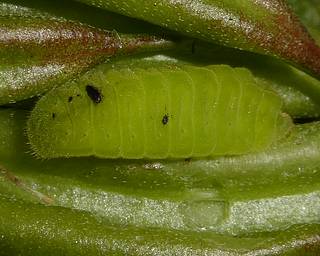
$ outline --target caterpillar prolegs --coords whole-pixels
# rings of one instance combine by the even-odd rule
[[[198,67],[191,66],[151,68],[145,69],[138,68],[106,69],[102,66],[93,75],[89,73],[76,81],[71,82],[66,86],[54,89],[43,97],[37,104],[30,117],[27,130],[29,139],[35,154],[43,158],[83,156],[95,156],[103,158],[128,158],[133,159],[148,158],[152,159],[209,157],[221,155],[235,155],[263,150],[286,135],[291,126],[291,119],[280,111],[282,103],[276,94],[257,86],[254,78],[248,70],[241,68],[234,68],[224,65],[214,65],[214,66]]]

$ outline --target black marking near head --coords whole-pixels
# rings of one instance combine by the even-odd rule
[[[102,100],[102,95],[100,91],[95,87],[91,85],[87,85],[86,88],[87,95],[88,95],[93,102],[97,104],[101,102]]]
[[[165,114],[162,119],[162,124],[165,125],[169,122],[169,118],[168,114]]]
[[[71,95],[68,99],[69,104],[71,101],[72,103],[73,98]]]
[[[55,119],[56,115],[55,113],[52,113],[52,119]]]

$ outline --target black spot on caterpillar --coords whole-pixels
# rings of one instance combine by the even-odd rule
[[[71,101],[72,103],[73,98],[71,95],[68,99],[69,104]]]
[[[104,158],[128,158],[132,159],[147,158],[152,159],[210,157],[221,155],[236,155],[263,150],[285,136],[291,130],[292,120],[281,112],[282,102],[276,94],[257,86],[255,79],[248,70],[241,68],[234,68],[224,65],[200,67],[190,66],[142,69],[138,68],[117,70],[101,68],[75,81],[71,82],[66,86],[54,89],[47,94],[38,102],[29,119],[27,130],[30,143],[35,153],[42,158],[81,156],[93,155]],[[87,92],[90,98],[81,97],[71,104],[66,104],[60,100],[71,95],[81,94]],[[87,83],[98,84],[108,101],[101,101],[100,91]],[[56,122],[48,118],[48,113],[57,113]],[[176,118],[168,120],[169,115],[164,115],[163,110]],[[170,125],[163,127],[170,120]],[[94,106],[100,102],[99,107]]]
[[[168,114],[165,114],[162,119],[162,124],[165,125],[168,123],[169,119],[169,118]]]
[[[93,102],[97,104],[100,103],[101,103],[102,99],[102,95],[100,91],[95,87],[91,85],[87,85],[86,88],[87,95],[90,97]]]
[[[56,115],[55,113],[52,113],[52,119],[55,119]]]

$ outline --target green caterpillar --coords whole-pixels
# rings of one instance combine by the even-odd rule
[[[55,89],[43,97],[32,112],[28,124],[28,136],[35,154],[43,158],[82,156],[92,155],[103,158],[128,158],[132,159],[147,158],[153,159],[176,158],[192,158],[222,155],[234,155],[263,150],[284,136],[291,126],[291,119],[281,113],[281,101],[276,94],[258,87],[250,72],[242,68],[234,69],[225,65],[194,67],[190,66],[153,68],[146,69],[132,68],[102,70],[93,76],[88,75],[61,88]]]

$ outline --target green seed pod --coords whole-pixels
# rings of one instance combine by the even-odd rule
[[[202,67],[185,66],[181,69],[176,67],[155,69],[141,69],[137,68],[117,70],[113,69],[105,71],[102,66],[100,73],[95,72],[93,76],[88,75],[61,88],[53,90],[43,97],[32,112],[28,125],[28,135],[35,154],[43,158],[82,156],[92,155],[104,158],[150,158],[154,159],[173,158],[202,157],[221,155],[233,155],[259,151],[268,147],[283,137],[291,126],[291,120],[281,113],[281,101],[278,96],[257,86],[254,77],[245,69],[236,69],[223,65]]]

